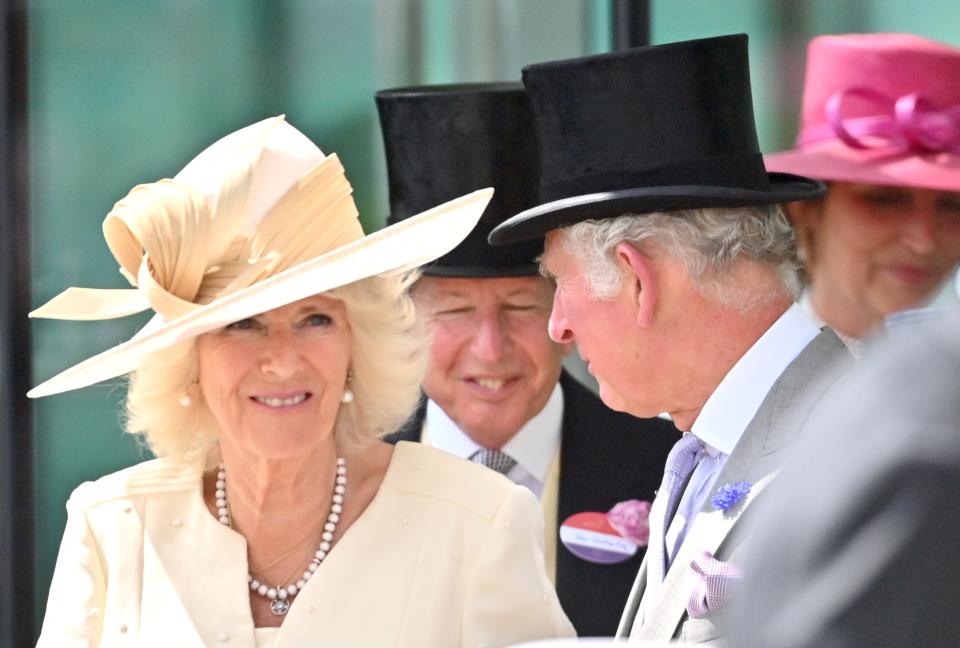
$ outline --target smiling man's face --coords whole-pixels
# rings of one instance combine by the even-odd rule
[[[423,385],[424,392],[440,406],[455,423],[476,442],[487,447],[500,448],[544,407],[559,378],[562,358],[571,347],[551,341],[546,330],[551,307],[552,285],[540,277],[468,278],[422,277],[415,291],[415,299],[432,335],[431,358]]]

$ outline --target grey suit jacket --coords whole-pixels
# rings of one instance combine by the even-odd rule
[[[852,359],[842,342],[830,329],[823,329],[794,360],[774,384],[728,459],[717,481],[717,485],[745,481],[754,485],[747,500],[732,516],[713,510],[709,500],[697,515],[661,586],[654,596],[646,596],[647,562],[641,565],[619,626],[617,636],[653,640],[679,639],[691,643],[703,643],[718,639],[719,632],[710,619],[688,619],[686,605],[690,590],[686,580],[691,560],[703,550],[709,551],[721,560],[734,561],[743,541],[742,522],[747,511],[783,465],[785,449],[796,440],[804,420],[815,407],[841,370]],[[639,616],[638,632],[630,632]]]
[[[728,610],[730,645],[739,648],[850,648],[882,646],[954,647],[960,643],[960,484],[960,312],[928,328],[902,333],[900,340],[869,350],[859,365],[834,388],[808,426],[780,477],[753,510],[743,593]]]

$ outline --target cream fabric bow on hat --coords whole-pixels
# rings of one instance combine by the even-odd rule
[[[108,289],[70,288],[32,313],[32,317],[86,320],[108,319],[130,315],[151,308],[169,322],[217,299],[322,253],[363,237],[348,181],[336,154],[326,157],[294,183],[258,222],[248,223],[247,200],[253,177],[273,160],[264,154],[269,135],[286,122],[279,116],[259,123],[233,135],[245,142],[239,147],[247,155],[226,172],[218,191],[209,202],[201,189],[187,178],[166,179],[137,186],[113,208],[103,223],[104,237],[124,276],[135,289]]]
[[[132,371],[143,355],[235,321],[380,273],[409,270],[435,259],[456,246],[473,228],[492,196],[492,188],[474,192],[365,238],[349,184],[337,155],[324,156],[320,149],[281,117],[273,117],[231,134],[206,149],[174,178],[138,186],[116,204],[103,223],[104,237],[131,289],[70,288],[30,314],[35,317],[75,320],[95,320],[122,317],[152,308],[158,316],[134,338],[74,366],[27,393],[34,398],[75,389]]]

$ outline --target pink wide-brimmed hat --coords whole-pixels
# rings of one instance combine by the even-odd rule
[[[861,34],[818,37],[809,42],[800,128],[795,149],[765,156],[767,170],[805,175],[828,181],[840,181],[960,191],[960,49],[908,34]]]

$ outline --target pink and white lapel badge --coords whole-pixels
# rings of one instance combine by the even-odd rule
[[[627,560],[635,555],[639,547],[646,546],[649,538],[649,529],[648,518],[651,505],[649,501],[629,500],[616,504],[608,513],[592,512],[581,512],[568,517],[561,526],[559,532],[560,540],[569,551],[581,559],[598,564],[616,564]]]

